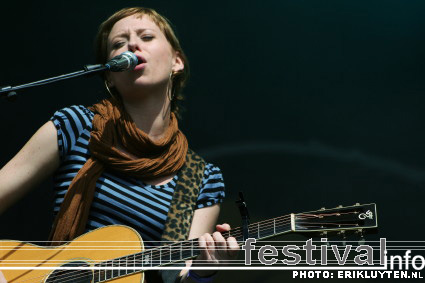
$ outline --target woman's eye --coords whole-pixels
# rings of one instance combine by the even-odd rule
[[[155,37],[151,35],[144,35],[140,37],[142,38],[141,39],[145,41],[150,41]]]
[[[123,46],[124,42],[120,41],[115,43],[111,46],[115,49],[119,48]]]

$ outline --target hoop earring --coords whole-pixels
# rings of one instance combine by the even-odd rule
[[[171,101],[173,101],[175,94],[174,95],[173,84],[173,76],[176,74],[173,72],[171,72],[169,76],[169,85],[167,87],[167,95],[171,103]],[[170,86],[171,83],[171,88]]]
[[[115,96],[111,91],[106,80],[104,80],[104,83],[108,93],[109,93],[112,98],[117,98]]]

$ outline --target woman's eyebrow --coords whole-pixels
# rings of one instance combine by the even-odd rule
[[[153,29],[145,28],[139,28],[141,29],[137,29],[135,30],[137,34],[144,33],[142,32],[149,31],[153,31],[154,33],[154,30]]]
[[[116,35],[111,38],[112,39],[119,38],[117,37],[127,38],[129,37],[129,33],[125,31],[126,32],[122,32]]]
[[[123,31],[118,34],[112,37],[111,39],[114,39],[118,37],[126,38],[130,37],[129,36],[130,31]],[[154,30],[147,28],[140,28],[135,30],[135,32],[138,34],[142,33],[146,31],[153,31],[154,33]]]

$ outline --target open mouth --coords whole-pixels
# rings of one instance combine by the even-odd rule
[[[138,62],[134,69],[132,70],[137,71],[144,69],[146,61],[142,56],[138,55],[136,55],[136,56],[138,60]]]
[[[147,62],[146,61],[142,56],[138,55],[136,55],[136,56],[138,59],[138,64],[136,65],[139,65]]]

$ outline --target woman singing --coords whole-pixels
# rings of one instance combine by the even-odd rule
[[[16,156],[0,170],[0,203],[3,210],[45,178],[53,174],[54,178],[55,203],[54,210],[56,217],[50,240],[61,242],[71,240],[84,233],[106,225],[121,224],[132,227],[139,232],[148,248],[158,246],[163,239],[174,240],[198,238],[202,253],[192,261],[185,262],[188,267],[194,264],[222,264],[235,258],[239,248],[234,237],[225,238],[220,233],[230,229],[229,225],[215,225],[219,212],[219,205],[224,196],[224,186],[220,169],[204,161],[188,148],[188,142],[178,127],[179,108],[177,103],[182,99],[181,92],[188,77],[188,62],[176,37],[167,20],[152,9],[142,8],[126,8],[117,12],[101,24],[96,40],[97,62],[104,65],[109,59],[126,51],[131,51],[137,56],[139,63],[133,70],[104,73],[103,78],[110,97],[90,107],[73,106],[57,111],[50,120],[40,128]],[[168,279],[147,279],[148,282],[212,282],[214,270],[188,270],[172,275],[163,273],[162,277]],[[182,206],[193,207],[186,216],[190,221],[187,225],[173,231],[174,209]],[[182,197],[176,201],[177,190]]]

